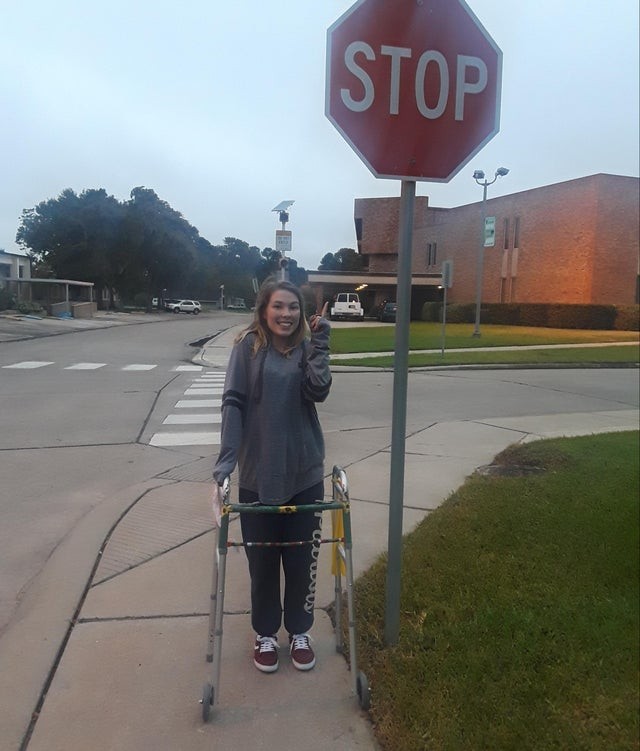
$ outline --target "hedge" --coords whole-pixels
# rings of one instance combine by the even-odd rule
[[[640,305],[617,306],[613,305],[545,303],[486,303],[481,306],[481,321],[486,324],[573,329],[606,330],[640,330]],[[475,323],[475,303],[454,304],[447,305],[447,323]],[[442,304],[438,302],[427,302],[422,306],[421,321],[442,321]]]

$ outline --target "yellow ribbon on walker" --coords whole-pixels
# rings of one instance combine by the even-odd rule
[[[344,559],[339,553],[341,542],[332,542],[331,569],[332,576],[342,575],[340,576],[346,576],[346,567]],[[342,509],[334,509],[331,511],[332,529],[332,537],[344,539],[344,513]]]

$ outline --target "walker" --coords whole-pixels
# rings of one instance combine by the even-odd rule
[[[306,511],[332,511],[332,537],[318,540],[320,544],[333,543],[332,570],[334,578],[336,651],[341,654],[344,650],[341,624],[343,616],[342,593],[342,575],[346,575],[350,668],[352,679],[352,692],[363,710],[368,710],[370,705],[370,691],[365,673],[358,670],[357,661],[353,583],[352,542],[349,494],[346,472],[338,466],[334,466],[332,474],[332,501],[309,504],[280,506],[257,504],[229,504],[230,486],[228,477],[223,484],[223,500],[221,520],[217,529],[210,603],[207,661],[212,663],[212,680],[204,685],[201,703],[203,722],[209,721],[212,707],[218,702],[222,645],[226,564],[228,547],[244,547],[246,543],[230,541],[227,535],[231,513],[271,513],[288,514]],[[268,545],[287,546],[317,544],[317,540],[303,540],[286,543],[252,543],[252,545]]]

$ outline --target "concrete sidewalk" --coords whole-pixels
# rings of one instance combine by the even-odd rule
[[[266,675],[256,671],[249,656],[253,639],[249,616],[249,583],[244,553],[235,547],[228,555],[221,679],[218,703],[208,724],[202,723],[200,703],[203,682],[210,680],[211,666],[205,661],[213,540],[210,500],[210,463],[200,459],[188,471],[166,473],[166,484],[150,488],[122,517],[105,544],[27,744],[28,751],[206,751],[216,748],[323,751],[328,748],[344,751],[378,748],[367,716],[359,708],[344,659],[337,653],[328,609],[334,598],[328,547],[323,545],[319,563],[314,640],[319,665],[307,674],[294,670],[283,647],[278,672]],[[490,463],[495,454],[514,442],[542,437],[638,429],[638,410],[496,419],[489,424],[470,421],[441,422],[418,431],[407,440],[404,527],[406,533],[435,508],[479,466]],[[359,460],[349,464],[349,482],[351,490],[355,574],[363,572],[387,546],[389,451],[376,445],[374,436]],[[207,344],[193,361],[212,371],[225,368],[235,332],[232,328]],[[327,455],[341,456],[340,433],[327,437]],[[232,534],[239,536],[239,522],[232,521]],[[286,634],[280,633],[280,644],[286,644]]]

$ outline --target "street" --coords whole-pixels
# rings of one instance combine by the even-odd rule
[[[20,677],[4,671],[0,694],[24,690],[26,717],[34,707],[25,674],[43,686],[106,538],[124,513],[150,489],[189,478],[207,495],[212,457],[216,452],[221,372],[208,374],[190,361],[199,350],[188,343],[204,339],[231,325],[248,322],[248,317],[203,314],[199,316],[157,316],[152,323],[106,328],[38,339],[0,342],[0,407],[3,418],[0,439],[0,566],[3,573],[0,589],[0,662],[19,666]],[[518,417],[626,411],[638,408],[638,369],[546,370],[499,370],[422,371],[409,374],[407,436],[439,424],[457,422],[470,428],[498,423],[508,430],[509,420]],[[336,463],[346,468],[387,452],[390,443],[392,372],[347,372],[336,370],[330,399],[318,408],[327,443],[327,472]],[[357,471],[351,479],[352,498],[358,499]],[[407,481],[411,481],[411,447],[407,447]],[[439,463],[437,446],[429,459]],[[383,504],[388,485],[379,491]],[[514,441],[521,437],[514,426]],[[432,483],[439,483],[436,468]]]

